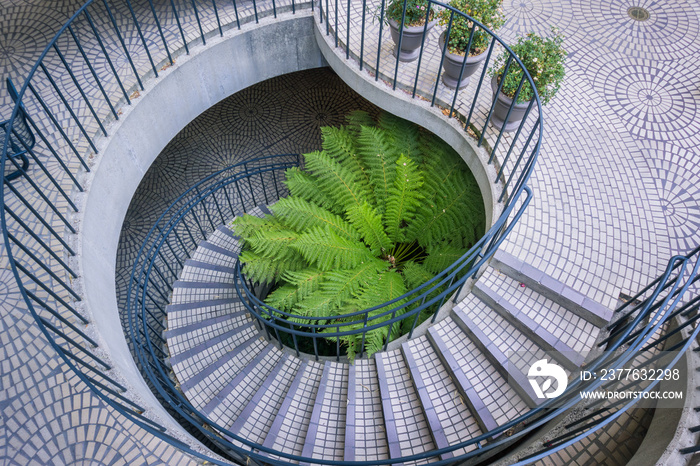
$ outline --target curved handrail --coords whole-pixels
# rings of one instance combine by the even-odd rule
[[[89,173],[91,155],[98,152],[95,135],[108,135],[107,122],[119,119],[121,106],[130,105],[146,78],[158,76],[160,68],[172,65],[178,53],[187,53],[196,39],[206,45],[206,39],[231,27],[240,28],[266,14],[276,16],[280,8],[272,1],[253,1],[253,12],[247,13],[237,7],[235,1],[228,8],[236,23],[221,24],[219,13],[226,7],[212,0],[213,11],[199,10],[195,1],[188,19],[172,0],[166,16],[149,1],[150,10],[136,12],[129,0],[101,1],[88,0],[62,27],[43,51],[22,85],[7,128],[0,167],[7,190],[1,193],[3,239],[11,269],[27,307],[43,334],[62,359],[95,394],[122,415],[152,434],[192,455],[219,464],[225,463],[193,449],[166,433],[164,428],[145,415],[142,408],[126,396],[124,387],[111,372],[111,367],[95,353],[96,343],[72,320],[88,323],[87,319],[73,303],[82,299],[70,283],[77,276],[66,258],[76,255],[65,236],[77,231],[65,210],[79,211],[67,192],[84,190],[76,166]],[[528,112],[537,104],[535,119],[520,125],[513,139],[501,132],[487,132],[493,104],[476,129],[477,114],[473,113],[485,74],[485,66],[468,115],[464,120],[466,130],[476,130],[479,145],[492,143],[490,163],[500,163],[496,179],[504,184],[500,198],[508,208],[522,200],[522,192],[530,193],[526,186],[538,154],[543,130],[541,109],[538,98],[531,102]],[[674,285],[682,276],[665,274],[657,286],[659,296],[670,289],[674,297],[655,301],[648,298],[624,315],[636,315],[633,320],[619,324],[636,349],[648,342],[659,324],[639,327],[645,319],[666,324],[684,308],[674,310],[689,284],[698,280],[696,264],[685,286]],[[27,171],[8,156],[10,136],[18,136],[13,128],[22,104],[29,113],[28,124],[36,136],[36,148],[24,147],[49,188],[26,176],[13,181],[7,178],[9,162],[25,176]],[[154,373],[149,364],[158,358],[158,348],[150,343],[143,362],[158,393],[187,420],[195,423],[207,420],[180,408],[189,406],[163,372]],[[402,458],[407,461],[438,455],[474,443],[481,447],[465,457],[483,454],[542,425],[531,413],[528,427],[507,438],[483,445],[487,438],[482,436],[448,448]],[[203,428],[201,433],[238,461],[259,460],[275,464],[286,464],[236,446]],[[336,4],[334,27],[330,28],[328,1],[318,4],[319,22],[326,25],[326,34],[333,32],[338,46],[338,9]],[[480,261],[503,240],[514,224],[503,221],[481,253]],[[431,103],[449,107],[449,117],[455,116],[456,90],[451,105],[446,105],[437,91],[438,83],[436,78]],[[132,336],[150,338],[148,310],[143,305],[142,324]],[[359,56],[359,69],[364,67],[365,22],[366,0],[362,5],[362,46]],[[314,459],[276,453],[283,458],[314,463],[347,464],[343,462]],[[548,413],[561,413],[575,402],[568,398],[568,405],[550,401]],[[141,28],[153,19],[154,40],[146,41]],[[125,31],[134,35],[138,52],[129,49],[123,39]],[[380,68],[381,43],[379,39],[375,80],[385,76]],[[86,37],[95,48],[97,57],[90,59],[85,49]],[[135,67],[138,53],[147,55],[145,70]],[[489,50],[489,59],[497,42],[509,49],[495,34]],[[397,62],[392,88],[401,87]],[[6,201],[8,194],[21,205],[21,211]],[[357,56],[347,39],[345,54]],[[697,256],[697,252],[676,261],[686,263]],[[499,432],[516,425],[514,420],[499,428]],[[291,0],[291,12],[304,6]],[[194,35],[184,29],[182,23],[193,25]],[[75,101],[86,110],[83,114],[74,110]],[[66,60],[68,47],[76,59]],[[114,61],[125,58],[123,70]],[[152,262],[148,273],[159,274]],[[619,337],[615,344],[626,345],[628,341]],[[692,340],[687,338],[680,347],[686,349]],[[373,464],[396,463],[396,458]],[[412,97],[422,94],[414,85]],[[270,451],[259,445],[251,445],[259,451]],[[521,63],[512,53],[509,62]],[[84,75],[76,76],[76,67],[80,67]],[[431,2],[437,6],[451,8],[439,2]],[[687,265],[674,268],[687,272]],[[119,25],[116,16],[127,19]],[[414,78],[418,83],[420,64]],[[106,75],[99,75],[96,70],[106,70]],[[201,21],[206,12],[209,23]],[[422,46],[419,62],[424,59]],[[63,79],[56,79],[58,69]],[[22,243],[31,240],[30,248]],[[67,116],[62,121],[59,111]]]

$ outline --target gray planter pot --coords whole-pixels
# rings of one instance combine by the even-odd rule
[[[395,45],[393,54],[402,62],[410,62],[416,60],[420,54],[420,50],[424,28],[424,26],[408,26],[404,27],[402,32],[401,49],[400,54],[398,54],[399,35],[399,23],[392,19],[388,19],[391,35]],[[428,23],[425,36],[436,24],[438,20],[433,20]],[[427,36],[425,42],[427,44]]]
[[[453,54],[448,51],[445,53],[445,57],[443,61],[443,67],[444,71],[442,77],[443,83],[448,87],[453,89],[459,87],[460,90],[469,84],[470,78],[478,69],[487,56],[487,50],[476,56],[470,57],[466,57],[466,64],[465,63],[461,81],[459,79],[463,64],[465,60],[464,56]],[[444,31],[440,37],[440,48],[445,51],[445,38],[446,34]]]
[[[507,122],[505,120],[513,100],[501,92],[496,95],[498,88],[497,78],[494,76],[491,82],[492,89],[496,103],[493,113],[490,120],[492,125],[499,129],[503,128],[505,132],[511,132],[516,130],[522,120],[530,102],[516,103],[509,116]]]

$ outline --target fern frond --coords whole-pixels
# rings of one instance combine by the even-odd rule
[[[330,211],[337,214],[343,213],[342,205],[338,205],[333,198],[318,188],[318,182],[314,176],[301,170],[297,167],[293,167],[286,170],[285,174],[286,178],[285,183],[291,195],[300,198],[317,205]]]
[[[456,246],[453,244],[446,241],[429,246],[426,251],[428,255],[423,263],[424,268],[428,271],[435,274],[440,273],[461,257],[467,252],[467,249]]]
[[[381,215],[377,213],[375,209],[366,203],[361,206],[354,206],[347,211],[347,216],[351,223],[360,233],[364,241],[370,248],[373,255],[378,255],[393,248],[393,244],[385,232]]]
[[[333,296],[336,307],[340,315],[348,312],[344,309],[340,309],[345,300],[358,293],[362,288],[367,286],[377,275],[381,271],[387,269],[387,262],[374,258],[361,264],[354,269],[338,271],[331,271],[326,274],[326,281],[321,285],[323,293]]]
[[[315,227],[322,227],[329,226],[332,231],[342,237],[349,239],[356,240],[360,238],[360,233],[348,222],[341,217],[313,203],[298,197],[289,197],[281,199],[269,208],[278,217],[282,218],[284,223],[297,231],[305,231]]]
[[[283,272],[298,270],[304,267],[303,261],[297,260],[279,260],[262,256],[255,253],[252,251],[248,250],[241,253],[240,259],[243,264],[243,271],[247,278],[251,279],[254,283],[274,283]]]
[[[257,231],[251,236],[248,237],[247,242],[250,246],[253,252],[261,256],[282,261],[286,260],[299,259],[298,254],[292,247],[294,243],[298,240],[300,234],[291,230],[270,230],[262,229]]]
[[[332,232],[328,227],[322,228],[316,227],[301,235],[293,246],[309,263],[324,271],[335,269],[348,269],[357,267],[363,262],[375,259],[365,245],[357,241],[352,241],[341,237]]]
[[[353,174],[357,182],[363,184],[368,190],[370,181],[366,168],[362,159],[358,154],[356,146],[356,139],[350,129],[346,127],[321,127],[323,142],[322,144],[323,150],[342,166]]]
[[[386,211],[384,217],[384,221],[389,238],[394,242],[399,242],[403,241],[404,235],[403,231],[413,218],[416,212],[419,208],[423,200],[423,195],[420,188],[423,184],[421,173],[413,162],[407,157],[403,155],[396,161],[396,176],[394,180],[394,185],[390,188]]]
[[[265,303],[272,307],[285,311],[290,311],[299,300],[299,289],[297,286],[290,284],[286,284],[272,291],[265,299]]]
[[[264,217],[258,217],[247,214],[236,217],[230,224],[233,231],[245,241],[249,238],[254,236],[257,232],[265,230],[270,231],[280,231],[288,228],[277,218],[267,215]]]
[[[334,200],[336,204],[346,209],[354,205],[361,205],[366,202],[370,202],[371,197],[368,186],[359,181],[354,173],[341,165],[340,163],[334,160],[327,154],[323,152],[313,152],[305,155],[306,167],[311,171],[318,181],[316,188],[321,190],[329,197]]]
[[[355,137],[359,137],[362,127],[370,127],[375,126],[376,123],[369,113],[361,110],[355,110],[350,113],[346,116],[346,120],[348,129],[352,132]]]
[[[377,209],[379,213],[383,213],[386,208],[386,201],[389,196],[389,190],[393,185],[396,174],[395,166],[400,154],[397,153],[393,150],[391,141],[383,130],[373,127],[362,127],[358,141],[358,150],[368,171],[371,185],[373,189],[377,205]]]
[[[402,154],[410,158],[420,165],[424,157],[420,149],[420,127],[408,121],[386,112],[383,112],[379,119],[379,127],[384,129],[390,141],[391,146],[391,150],[396,157]]]
[[[402,272],[404,276],[404,280],[406,284],[410,289],[414,289],[422,285],[427,282],[435,276],[435,274],[427,270],[425,266],[414,261],[408,261],[403,265]]]

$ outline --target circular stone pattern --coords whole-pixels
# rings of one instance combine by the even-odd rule
[[[565,11],[561,2],[554,2],[546,0],[504,0],[503,7],[507,21],[505,25],[501,30],[497,31],[498,35],[509,43],[513,41],[517,37],[532,31],[547,36],[550,32],[550,27],[554,25],[561,30],[566,31],[572,20],[572,16],[568,6]]]
[[[587,37],[589,46],[597,48],[604,47],[633,57],[648,58],[656,58],[666,60],[687,57],[698,47],[697,43],[699,34],[698,17],[693,7],[686,0],[677,0],[670,2],[656,2],[652,0],[577,0],[572,3],[573,15],[580,24]],[[597,42],[591,44],[593,37]]]
[[[657,229],[657,235],[663,231],[667,234],[672,253],[687,253],[697,246],[700,239],[700,189],[697,182],[700,177],[700,169],[696,161],[696,155],[689,151],[667,143],[657,142],[650,142],[645,144],[644,152],[646,161],[649,166],[651,179],[648,181],[655,186],[658,197],[659,213],[665,224],[665,229]]]
[[[612,109],[624,122],[629,131],[634,135],[642,139],[665,140],[677,140],[687,138],[696,138],[700,125],[696,120],[697,114],[697,103],[688,87],[694,82],[683,78],[684,71],[668,64],[658,67],[639,61],[638,63],[606,62],[598,72],[594,86],[603,90],[606,100]]]

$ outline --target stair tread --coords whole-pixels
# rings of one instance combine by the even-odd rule
[[[322,377],[323,365],[313,361],[306,361],[295,377],[269,432],[265,439],[263,445],[274,450],[297,455],[301,455],[318,388]],[[270,454],[273,459],[278,456]]]
[[[598,327],[530,288],[520,286],[519,282],[494,269],[489,269],[482,275],[476,287],[488,287],[495,295],[500,297],[499,302],[509,303],[513,309],[519,310],[524,321],[529,319],[529,326],[539,327],[560,341],[568,348],[580,354],[590,350],[594,344],[599,331]],[[566,347],[560,350],[565,351]]]
[[[259,444],[263,442],[272,425],[277,414],[292,384],[294,378],[302,364],[299,358],[284,356],[278,363],[229,429],[232,433]]]
[[[229,379],[229,383],[201,410],[212,420],[223,426],[228,426],[232,425],[272,371],[284,354],[270,343],[265,348],[250,361],[245,368],[233,377]]]
[[[454,377],[455,381],[461,388],[468,402],[473,408],[473,413],[482,421],[482,429],[489,431],[526,412],[530,409],[518,394],[507,382],[492,363],[467,336],[452,318],[443,321],[429,329],[429,335],[437,345],[441,355],[445,360]]]
[[[526,375],[528,370],[525,363],[520,361],[521,357],[537,358],[538,359],[547,358],[545,351],[496,312],[472,295],[472,299],[468,306],[464,304],[466,300],[456,306],[452,313],[456,322],[461,326],[501,373],[504,378],[508,379],[529,406],[534,407],[543,400],[538,400],[527,379]],[[518,348],[517,354],[512,352],[512,348]],[[510,362],[518,362],[517,367]]]
[[[201,344],[175,356],[171,356],[170,361],[179,378],[186,380],[190,378],[204,369],[222,356],[227,352],[248,340],[257,336],[257,330],[252,322],[241,327],[238,327],[214,339],[206,341]]]
[[[541,347],[547,351],[555,351],[561,353],[564,361],[570,369],[574,370],[584,362],[584,356],[570,347],[564,342],[542,325],[539,324],[511,303],[500,296],[497,292],[482,284],[476,284],[473,290],[474,295],[480,299],[488,306],[500,315],[534,341]]]
[[[207,242],[214,246],[220,247],[236,254],[240,254],[240,238],[230,229],[226,225],[221,225],[208,237]]]
[[[402,356],[400,350],[394,350],[376,354],[376,362],[390,457],[397,458],[427,452],[435,449],[435,445],[417,393],[410,377],[409,369]],[[415,463],[426,463],[438,461],[434,456]]]
[[[171,304],[180,304],[198,302],[209,300],[230,299],[239,297],[233,283],[201,282],[178,280],[173,286],[173,291],[171,300]]]
[[[215,395],[223,389],[229,380],[245,368],[254,357],[264,350],[268,342],[262,338],[251,338],[225,354],[189,379],[181,383],[181,387],[194,406],[201,408],[211,401]]]
[[[188,326],[207,319],[235,313],[244,309],[243,305],[238,297],[233,298],[228,298],[177,304],[171,304],[166,307],[166,311],[168,320],[168,328],[172,330],[182,327]]]
[[[569,286],[544,272],[522,261],[518,258],[502,250],[497,250],[494,256],[493,266],[515,280],[524,282],[529,286],[535,288],[541,293],[548,296],[563,306],[599,326],[605,325],[613,317],[613,312],[604,305],[595,301]]]
[[[180,281],[197,282],[215,282],[228,283],[232,282],[235,272],[235,268],[221,265],[213,264],[192,259],[188,259],[185,264],[179,278]]]
[[[371,359],[358,359],[349,368],[348,401],[346,416],[345,447],[345,461],[375,461],[389,458],[388,447],[382,409],[382,403],[375,361]]]
[[[342,461],[344,457],[344,445],[348,382],[348,364],[326,361],[324,365],[323,374],[317,393],[302,452],[303,457]]]
[[[230,267],[234,266],[238,258],[238,251],[223,247],[208,241],[203,241],[198,246],[194,253],[192,254],[191,259],[212,264]]]
[[[228,334],[234,330],[250,324],[251,320],[247,313],[240,312],[235,314],[215,318],[200,322],[189,327],[184,327],[171,331],[166,331],[165,334],[172,362],[174,363],[181,359],[181,355],[187,353],[193,349],[199,347],[203,344],[221,339],[221,335]]]
[[[477,421],[464,400],[462,400],[458,390],[427,337],[423,336],[405,342],[402,346],[403,353],[420,400],[435,443],[438,448],[444,448],[477,437],[482,433]],[[476,446],[472,445],[441,455],[442,459],[446,459],[461,455],[473,450]]]

